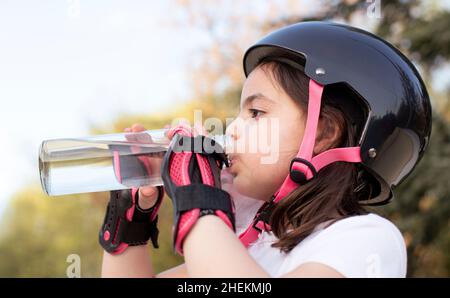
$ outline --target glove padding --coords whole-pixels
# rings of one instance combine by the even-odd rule
[[[103,224],[100,230],[99,237],[100,244],[108,253],[115,254],[120,254],[129,246],[146,245],[150,238],[154,247],[158,248],[157,240],[159,232],[157,226],[157,222],[158,218],[157,213],[162,201],[164,194],[163,188],[161,186],[157,188],[159,192],[157,200],[154,206],[146,210],[142,210],[138,205],[139,193],[137,188],[110,192],[110,198]]]
[[[174,216],[174,224],[173,237],[174,249],[178,254],[183,255],[183,241],[200,216],[211,214],[215,215],[222,219],[231,229],[235,230],[234,219],[234,207],[229,194],[221,189],[220,176],[220,172],[223,165],[228,163],[226,157],[222,152],[222,148],[211,139],[204,136],[193,137],[193,134],[187,129],[177,127],[172,130],[173,136],[170,146],[164,157],[161,171],[165,189],[169,196],[173,200]],[[194,148],[193,144],[197,145],[206,143],[214,145],[216,151],[211,153],[202,146],[198,148]]]

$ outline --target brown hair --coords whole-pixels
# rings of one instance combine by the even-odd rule
[[[371,196],[372,188],[362,168],[357,164],[342,162],[336,162],[321,169],[315,178],[300,186],[289,194],[276,205],[270,217],[270,224],[273,232],[279,240],[271,246],[279,248],[284,252],[289,252],[301,241],[311,234],[318,225],[327,221],[331,224],[338,220],[346,217],[368,213],[358,201],[367,200]],[[323,130],[316,135],[318,139],[338,129],[339,139],[328,148],[356,146],[360,132],[358,129],[362,126],[354,116],[362,117],[364,111],[355,112],[346,110],[341,103],[345,102],[350,107],[355,107],[356,98],[349,88],[342,84],[328,85],[324,89],[320,114],[320,120],[323,124]],[[298,60],[298,57],[292,57],[288,54],[283,54],[281,60],[279,55],[266,57],[257,65],[265,71],[269,71],[269,75],[303,110],[307,112],[309,78],[300,69],[285,61]]]

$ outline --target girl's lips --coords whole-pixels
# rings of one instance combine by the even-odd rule
[[[235,164],[237,160],[235,157],[230,157],[229,155],[229,159],[230,169],[233,165],[234,164]]]
[[[236,172],[236,165],[237,159],[235,158],[231,159],[230,160],[230,166],[228,168],[229,173],[233,175],[234,177],[237,173]]]
[[[222,185],[227,184],[232,184],[233,182],[233,176],[230,171],[229,168],[224,168],[221,172],[221,181]]]

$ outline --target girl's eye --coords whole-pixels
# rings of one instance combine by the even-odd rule
[[[252,118],[256,118],[262,115],[263,113],[264,115],[264,112],[256,109],[249,109],[250,113]]]

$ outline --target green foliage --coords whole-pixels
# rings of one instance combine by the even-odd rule
[[[385,215],[395,222],[404,235],[408,250],[408,272],[410,276],[450,276],[450,270],[450,231],[450,157],[450,125],[437,114],[433,120],[433,128],[429,146],[425,155],[414,171],[395,191],[395,198],[393,202],[380,210]]]
[[[81,271],[83,276],[99,276],[101,260],[101,251],[97,243],[97,234],[102,218],[102,212],[99,208],[95,208],[90,195],[67,196],[55,198],[47,197],[38,186],[31,186],[16,194],[12,200],[1,225],[5,227],[0,237],[0,276],[5,277],[9,276],[28,277],[38,276],[45,277],[66,277],[66,269],[69,264],[66,260],[69,254],[78,254],[81,259]]]
[[[101,226],[105,212],[108,199],[108,193],[97,193],[49,197],[43,193],[39,186],[31,186],[16,194],[13,199],[1,223],[4,228],[0,236],[0,277],[66,277],[66,269],[71,264],[66,261],[69,255],[76,254],[81,258],[81,277],[99,277],[100,273],[103,251],[98,242],[98,232]],[[160,210],[160,249],[149,248],[149,253],[153,254],[153,261],[155,272],[160,272],[182,263],[182,258],[174,255],[172,248],[171,228],[172,220],[170,199],[166,198]]]

